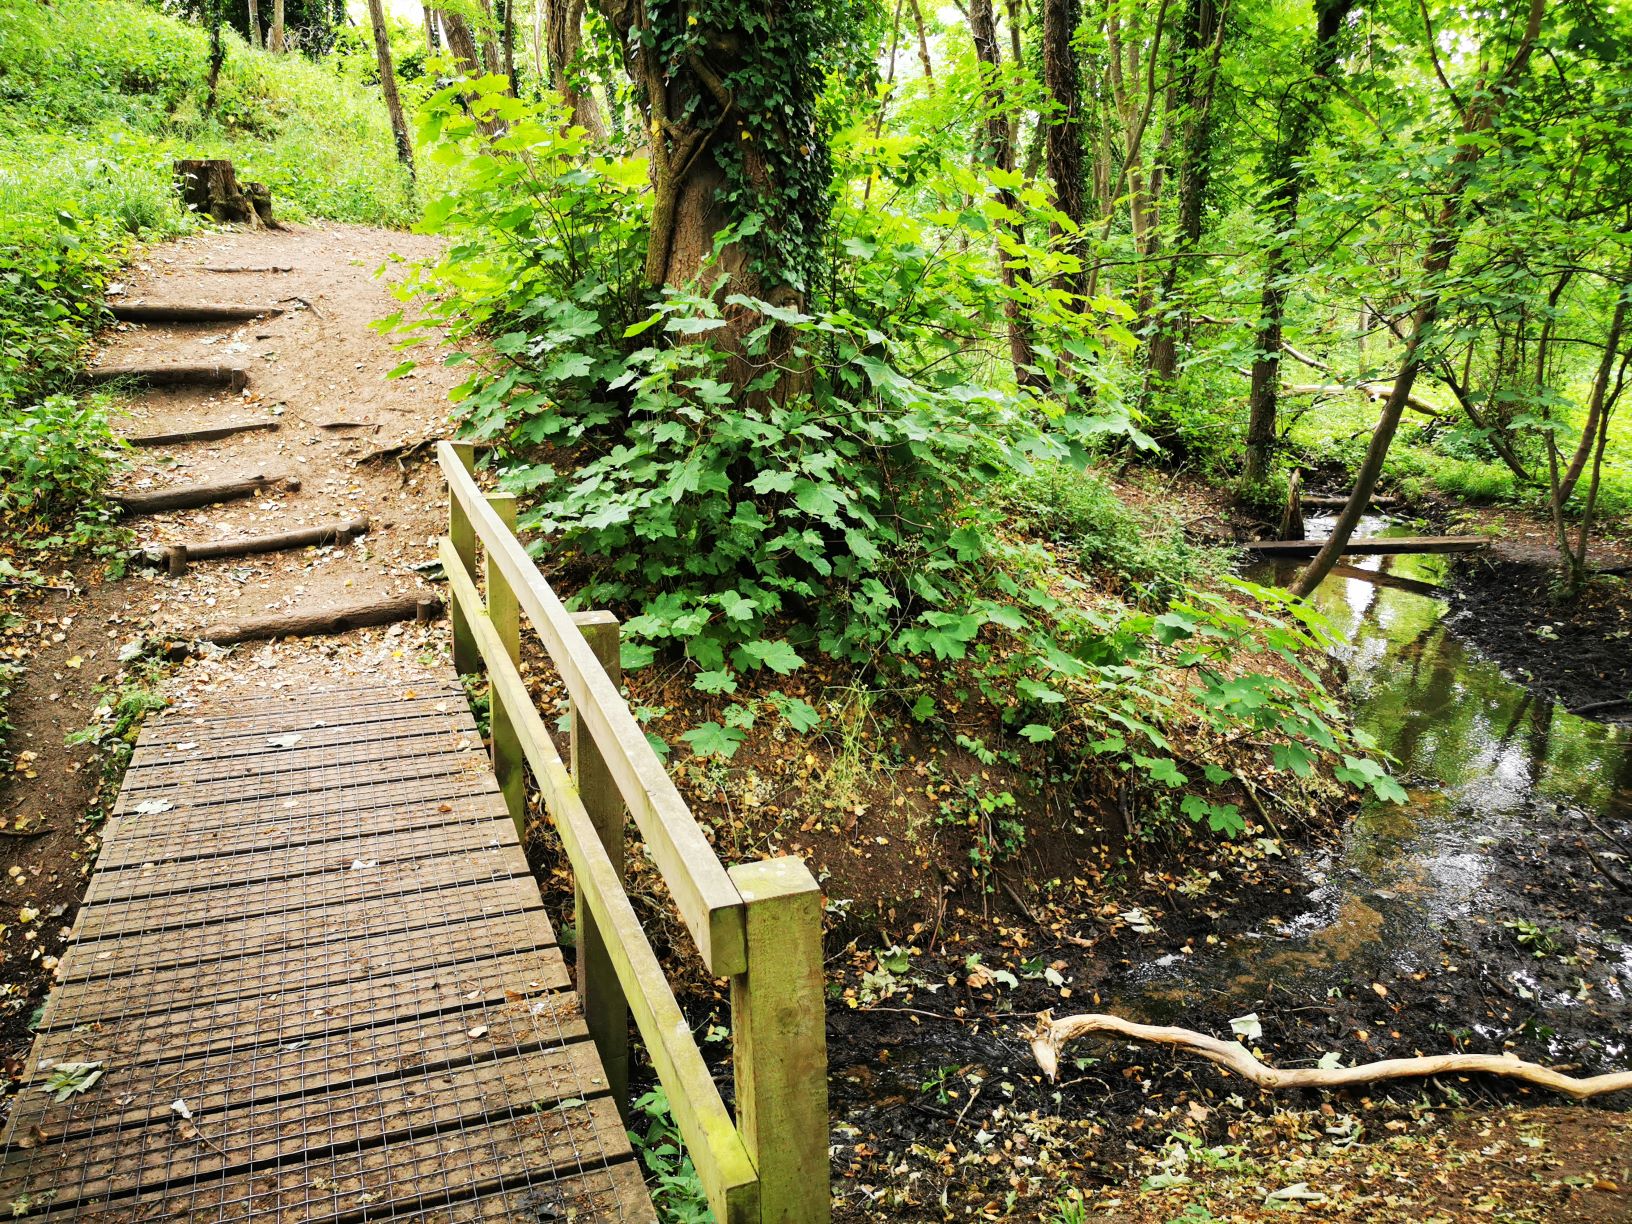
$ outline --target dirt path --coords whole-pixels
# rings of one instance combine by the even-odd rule
[[[446,434],[447,391],[457,376],[428,362],[407,379],[383,381],[402,356],[368,326],[395,308],[386,283],[375,272],[392,257],[420,258],[435,250],[425,238],[353,226],[198,235],[153,249],[131,269],[119,300],[185,304],[235,302],[284,305],[287,313],[235,326],[122,325],[106,335],[96,363],[231,363],[249,368],[248,388],[156,390],[136,398],[114,424],[127,437],[248,419],[275,420],[278,430],[134,452],[119,490],[150,490],[256,474],[297,476],[301,489],[129,522],[142,546],[258,535],[370,515],[371,530],[351,544],[196,563],[179,579],[137,568],[123,581],[105,581],[106,562],[86,559],[71,575],[76,592],[28,595],[0,639],[6,653],[24,658],[27,669],[9,704],[15,771],[0,780],[0,904],[0,1047],[13,1074],[28,1045],[27,1023],[45,994],[99,845],[95,821],[86,819],[109,786],[92,746],[65,747],[64,738],[90,725],[131,679],[120,652],[142,638],[176,636],[235,617],[354,603],[390,594],[435,593],[412,567],[432,559],[446,509],[433,465],[357,464],[357,457],[377,447]],[[357,676],[409,678],[446,654],[441,628],[407,623],[330,637],[244,645],[170,669],[159,687],[171,702],[241,686],[261,691]],[[204,266],[287,266],[288,272],[217,273]]]

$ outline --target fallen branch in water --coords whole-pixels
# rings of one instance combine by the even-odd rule
[[[1144,1025],[1107,1014],[1080,1014],[1056,1020],[1046,1011],[1040,1014],[1030,1045],[1038,1064],[1051,1081],[1057,1079],[1059,1051],[1074,1039],[1098,1033],[1108,1033],[1143,1042],[1171,1046],[1193,1053],[1265,1089],[1332,1088],[1389,1080],[1455,1073],[1484,1073],[1520,1080],[1579,1100],[1632,1088],[1632,1070],[1577,1079],[1539,1064],[1504,1055],[1458,1054],[1379,1060],[1350,1067],[1279,1069],[1260,1063],[1243,1045],[1179,1027]]]

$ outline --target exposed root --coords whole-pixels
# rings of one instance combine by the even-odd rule
[[[1144,1025],[1106,1014],[1079,1014],[1056,1020],[1046,1011],[1040,1014],[1030,1045],[1038,1064],[1051,1081],[1057,1079],[1059,1051],[1074,1039],[1104,1032],[1143,1042],[1171,1046],[1196,1054],[1267,1090],[1303,1088],[1327,1089],[1390,1080],[1456,1073],[1484,1073],[1515,1079],[1579,1100],[1632,1088],[1632,1070],[1581,1078],[1569,1076],[1547,1067],[1506,1055],[1456,1054],[1380,1060],[1350,1067],[1279,1069],[1260,1063],[1243,1045],[1179,1027]]]

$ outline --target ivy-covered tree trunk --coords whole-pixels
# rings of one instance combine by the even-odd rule
[[[1080,253],[1082,228],[1086,218],[1085,180],[1081,118],[1082,105],[1080,72],[1073,41],[1081,15],[1078,0],[1041,0],[1043,76],[1052,109],[1045,126],[1045,158],[1057,208],[1075,226],[1075,232],[1068,236],[1055,226],[1055,237]],[[1079,295],[1086,293],[1087,275],[1085,265],[1065,279],[1065,289]]]
[[[258,0],[247,0],[247,19],[249,42],[252,48],[258,49],[262,48],[262,32],[260,27],[259,8]]]
[[[1002,77],[1002,58],[991,0],[969,0],[968,15],[972,39],[986,82],[984,98],[985,132],[982,154],[987,164],[1000,171],[1012,172],[1014,165],[1012,133]],[[1025,385],[1035,381],[1033,345],[1028,321],[1016,294],[1018,282],[1016,271],[999,243],[995,255],[1005,290],[1004,310],[1010,359],[1018,382]],[[1014,219],[1008,227],[1016,241],[1024,242],[1020,204],[1015,190],[1003,185],[997,192],[997,200]]]
[[[1177,182],[1178,223],[1174,245],[1162,269],[1148,353],[1149,390],[1172,384],[1177,368],[1178,338],[1185,326],[1176,314],[1173,299],[1184,274],[1186,259],[1200,241],[1212,168],[1213,107],[1226,33],[1229,0],[1188,0],[1182,33],[1178,91],[1182,108],[1180,152],[1174,171]]]
[[[789,0],[760,4],[745,0],[722,0],[684,5],[667,0],[603,0],[603,10],[618,39],[647,122],[653,202],[644,272],[649,288],[689,284],[714,254],[717,241],[725,236],[717,267],[726,276],[725,293],[743,293],[782,306],[802,306],[817,268],[828,216],[831,170],[826,135],[816,105],[827,64],[823,52],[840,41],[848,12],[842,5]]]
[[[1324,106],[1327,84],[1337,59],[1347,18],[1355,0],[1315,0],[1316,32],[1311,55],[1311,81],[1292,95],[1278,136],[1266,155],[1264,177],[1268,186],[1261,214],[1271,232],[1266,251],[1250,390],[1245,462],[1239,483],[1244,491],[1257,487],[1268,475],[1277,427],[1283,328],[1292,264],[1292,233],[1307,172],[1298,160],[1306,154]]]

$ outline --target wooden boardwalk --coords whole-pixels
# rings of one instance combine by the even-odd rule
[[[111,1221],[649,1221],[655,1218],[547,918],[461,690],[452,681],[407,688],[377,686],[230,701],[172,712],[150,721],[138,744],[6,1130],[0,1204],[24,1219]],[[62,1063],[94,1064],[90,1088],[59,1101],[43,1087]]]

